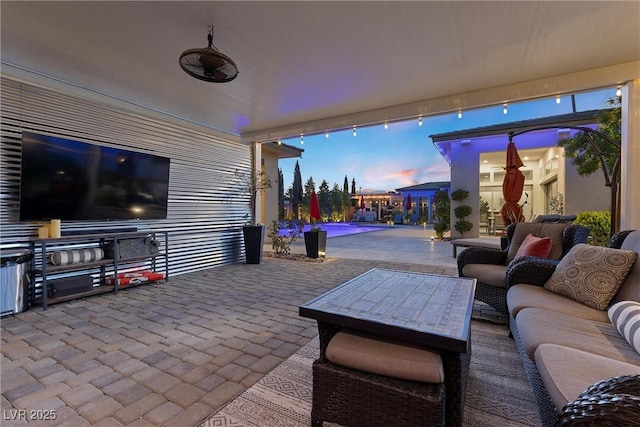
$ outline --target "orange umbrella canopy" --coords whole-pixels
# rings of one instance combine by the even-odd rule
[[[505,202],[501,210],[501,214],[505,225],[515,222],[519,222],[524,220],[524,216],[521,208],[518,203],[523,193],[525,179],[524,174],[518,169],[524,165],[518,154],[515,144],[511,140],[508,145],[506,159],[506,172],[503,184],[503,194]]]
[[[312,191],[310,198],[310,217],[313,222],[314,222],[321,219],[321,216],[320,209],[317,196],[315,191]]]

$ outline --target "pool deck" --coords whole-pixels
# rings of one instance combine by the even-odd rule
[[[0,406],[4,414],[14,414],[15,420],[3,419],[2,426],[40,425],[53,426],[124,426],[141,427],[164,426],[194,426],[246,389],[318,334],[316,323],[297,314],[299,305],[373,268],[385,268],[426,273],[456,275],[455,259],[451,255],[451,242],[431,242],[433,231],[419,226],[389,226],[382,230],[327,239],[327,260],[316,263],[266,257],[260,265],[234,264],[174,276],[169,281],[132,288],[114,295],[108,294],[52,305],[47,312],[38,307],[1,320]],[[495,312],[478,302],[473,315],[489,319]],[[19,416],[43,416],[46,412],[53,420],[28,423]],[[302,238],[291,246],[294,253],[304,253],[304,243]]]
[[[452,248],[456,249],[451,241],[438,241],[432,226],[406,225],[368,224],[366,228],[380,228],[376,231],[345,235],[327,238],[327,257],[332,257],[371,260],[429,264],[456,267],[456,251],[452,257]],[[499,237],[482,237],[474,239],[463,239],[485,242],[489,243],[475,245],[477,246],[494,247],[499,249],[500,245]],[[302,236],[291,245],[291,253],[298,254],[305,254],[304,238]],[[265,241],[264,250],[269,252],[273,251],[268,237]],[[467,245],[458,245],[464,247]]]

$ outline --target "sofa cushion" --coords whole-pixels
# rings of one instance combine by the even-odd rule
[[[640,302],[640,262],[636,262],[632,268],[621,288],[612,301],[612,303],[623,301],[636,301]],[[640,253],[640,231],[632,231],[624,240],[620,248],[622,249],[635,251],[636,253]]]
[[[535,350],[543,343],[556,344],[589,352],[620,361],[633,364],[640,365],[640,356],[618,332],[610,322],[602,322],[579,318],[571,315],[538,308],[523,308],[515,319],[524,350],[533,361]]]
[[[531,234],[538,237],[551,237],[552,245],[548,258],[553,259],[560,259],[563,253],[563,241],[562,237],[564,230],[569,224],[529,223],[517,223],[514,230],[507,254],[507,264],[514,259],[520,247],[527,235]]]
[[[534,362],[542,380],[558,412],[561,412],[565,404],[576,399],[581,393],[591,385],[605,379],[621,375],[640,374],[640,366],[615,360],[588,352],[554,344],[542,344],[535,350]]]
[[[560,262],[551,277],[544,286],[548,290],[565,296],[599,310],[605,310],[629,273],[637,257],[637,253],[632,251],[593,246],[585,244],[576,244]]]
[[[632,347],[640,354],[640,303],[632,301],[623,301],[613,305],[608,311],[608,315],[612,323],[623,337],[627,340]]]
[[[444,383],[444,372],[442,360],[440,353],[360,333],[348,330],[339,332],[330,340],[325,354],[328,360],[339,365],[362,371],[403,379],[431,383]]]
[[[478,282],[479,282],[502,288],[506,288],[506,273],[507,267],[506,265],[492,264],[468,264],[463,267],[462,272],[464,277],[469,277],[476,278]]]
[[[518,284],[510,287],[507,293],[507,303],[510,315],[515,318],[522,309],[529,307],[540,308],[563,313],[582,318],[603,322],[609,321],[606,311],[597,310],[563,296],[547,290],[541,286],[525,284]]]
[[[529,233],[518,249],[514,258],[515,259],[522,256],[532,256],[536,257],[547,258],[551,250],[552,245],[552,241],[550,237],[537,237]]]

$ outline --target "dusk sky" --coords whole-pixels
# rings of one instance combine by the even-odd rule
[[[346,174],[350,188],[352,179],[356,179],[356,191],[365,193],[387,191],[420,183],[450,180],[450,170],[448,164],[435,147],[429,135],[535,118],[570,113],[572,109],[570,96],[564,96],[558,105],[556,97],[508,105],[508,114],[504,114],[502,105],[464,112],[460,119],[457,113],[423,118],[421,127],[417,119],[389,124],[388,129],[381,125],[357,128],[357,136],[353,135],[353,129],[329,133],[328,139],[325,134],[305,135],[302,146],[299,138],[283,139],[283,143],[304,149],[301,158],[279,160],[279,167],[283,170],[285,191],[292,185],[295,162],[299,162],[303,185],[312,177],[317,190],[323,180],[327,180],[330,190],[336,182],[341,189]],[[577,112],[608,107],[606,100],[615,97],[615,88],[575,95]]]

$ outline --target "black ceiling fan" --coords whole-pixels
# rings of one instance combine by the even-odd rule
[[[238,74],[238,68],[234,61],[226,55],[222,54],[212,43],[213,37],[213,26],[209,26],[208,46],[204,48],[189,49],[185,51],[180,55],[179,62],[181,67],[186,73],[195,78],[203,81],[219,83],[229,82],[235,79]]]

